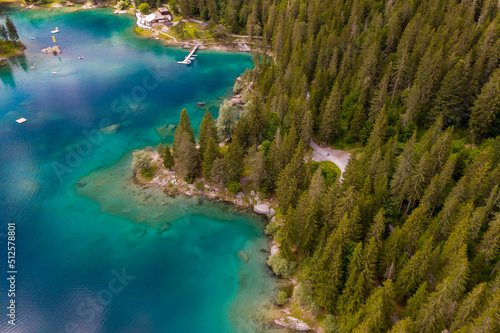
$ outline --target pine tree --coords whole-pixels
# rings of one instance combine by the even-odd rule
[[[219,158],[220,153],[217,145],[214,139],[214,137],[210,137],[208,141],[206,149],[203,158],[202,166],[203,168],[203,173],[204,177],[208,180],[211,180],[212,170],[213,165],[215,160]]]
[[[469,122],[469,126],[471,130],[472,134],[476,141],[478,141],[489,136],[493,125],[497,119],[500,108],[500,69],[496,69],[488,82],[483,87],[477,99],[475,100]]]
[[[411,176],[411,172],[413,165],[413,153],[414,147],[416,140],[416,133],[415,132],[405,145],[405,147],[401,155],[394,175],[391,184],[391,193],[395,199],[400,200],[400,209],[403,201],[406,196],[404,190],[405,183],[409,180]]]
[[[485,254],[486,261],[490,261],[498,254],[500,247],[500,213],[497,213],[494,218],[489,224],[487,232],[485,233],[479,246],[479,250]]]
[[[451,318],[453,314],[453,305],[465,290],[465,283],[468,272],[468,264],[465,247],[464,245],[456,255],[455,264],[445,279],[436,286],[436,290],[429,295],[426,301],[418,312],[416,320],[416,325],[419,331],[424,333],[431,332],[441,331],[446,328],[446,324]]]
[[[435,97],[435,106],[431,113],[431,117],[435,119],[440,116],[443,116],[444,126],[454,125],[462,125],[465,120],[467,120],[470,112],[469,80],[468,79],[466,63],[464,60],[460,59],[451,70],[447,72]]]
[[[179,143],[182,133],[186,133],[190,141],[195,145],[195,139],[194,130],[192,129],[190,120],[187,113],[186,108],[181,111],[180,117],[179,124],[177,128],[176,129],[174,136],[173,150],[173,154],[176,158],[180,158],[177,151],[177,147]]]
[[[340,96],[337,85],[334,85],[333,87],[327,103],[326,108],[322,115],[321,120],[319,134],[322,139],[326,142],[330,142],[334,140],[337,135],[340,122],[341,114],[340,100]]]
[[[307,146],[309,145],[313,134],[313,118],[312,113],[309,109],[304,115],[301,122],[301,139],[305,144]]]
[[[232,181],[239,182],[241,174],[244,170],[243,162],[244,154],[244,150],[240,143],[238,136],[233,136],[232,141],[224,158],[224,185]]]
[[[488,292],[486,283],[481,283],[476,286],[466,297],[460,304],[456,313],[454,321],[451,327],[451,331],[455,331],[462,327],[466,325],[474,319],[477,318],[480,313],[482,313],[488,300]]]
[[[187,132],[182,130],[178,132],[181,134],[177,136],[177,148],[178,146],[177,155],[177,160],[176,167],[180,174],[188,179],[192,179],[196,178],[196,174],[198,169],[198,153],[192,139],[191,135]]]
[[[359,312],[363,312],[362,316],[358,314],[353,321],[353,322],[345,326],[352,327],[352,324],[359,320],[359,325],[355,326],[353,333],[372,332],[377,333],[385,332],[391,323],[392,321],[391,317],[394,311],[395,306],[393,300],[394,294],[392,280],[386,280],[384,285],[376,288],[371,296],[367,299],[366,304]],[[362,320],[360,320],[356,317],[362,317]]]
[[[208,146],[209,138],[213,138],[216,144],[218,142],[218,138],[216,124],[208,108],[206,109],[200,128],[199,142],[200,148],[200,155],[203,160],[204,154]]]
[[[430,258],[432,250],[433,238],[431,237],[423,244],[422,248],[415,253],[399,273],[395,285],[396,294],[402,298],[410,296],[421,283],[425,280],[429,266]]]
[[[347,280],[343,289],[341,297],[339,299],[339,306],[341,313],[348,315],[354,313],[363,303],[365,296],[365,292],[364,288],[365,282],[365,278],[361,273],[363,266],[363,247],[362,242],[358,243],[353,252],[347,270]]]
[[[157,151],[161,159],[161,156],[162,158],[164,152],[164,148],[161,142],[158,145]]]
[[[415,293],[408,299],[407,305],[402,314],[409,317],[413,320],[415,320],[419,311],[428,299],[429,295],[428,288],[428,284],[425,280],[419,287]]]
[[[0,38],[1,38],[6,41],[10,38],[9,37],[8,31],[4,25],[2,24],[0,24]]]
[[[162,156],[163,156],[163,163],[166,169],[171,169],[175,164],[175,162],[170,150],[170,148],[166,142],[164,149]]]
[[[8,32],[9,38],[12,41],[19,41],[19,36],[16,28],[14,24],[10,18],[8,17],[10,16],[6,16],[6,27]]]

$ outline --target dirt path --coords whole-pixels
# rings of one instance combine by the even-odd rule
[[[313,160],[318,162],[325,161],[330,161],[337,165],[341,171],[341,174],[339,180],[341,181],[343,177],[342,176],[348,163],[350,157],[350,153],[340,150],[335,150],[328,147],[326,148],[320,147],[315,141],[311,141],[310,145],[313,151],[312,152],[313,156]]]

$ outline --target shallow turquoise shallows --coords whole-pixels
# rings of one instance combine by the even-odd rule
[[[236,77],[253,65],[247,54],[200,51],[192,66],[177,65],[189,51],[164,47],[158,41],[139,38],[133,33],[134,20],[130,17],[113,15],[110,10],[81,11],[57,10],[22,11],[11,9],[0,13],[1,20],[7,13],[12,18],[27,49],[24,57],[14,59],[0,69],[0,266],[3,276],[0,280],[0,332],[170,332],[254,332],[275,287],[275,281],[265,265],[267,241],[263,233],[263,220],[246,213],[240,213],[227,205],[213,203],[199,198],[167,198],[160,189],[146,188],[132,184],[130,166],[132,150],[174,140],[168,125],[177,123],[181,108],[186,108],[197,133],[205,109],[196,107],[196,102],[207,102],[216,117],[220,97],[228,94]],[[6,318],[7,222],[16,222],[16,326],[9,325]],[[58,56],[41,54],[40,49],[53,45],[51,30],[58,27],[60,32],[54,35],[63,52]],[[250,256],[247,263],[237,253],[242,249]],[[14,120],[25,117],[28,121],[19,125]]]

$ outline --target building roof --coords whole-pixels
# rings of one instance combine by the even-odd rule
[[[162,12],[168,12],[168,9],[164,7],[160,7],[159,9],[158,7],[159,12],[160,12],[164,13]]]
[[[153,13],[151,14],[150,14],[145,17],[145,21],[147,22],[151,22],[155,20],[155,14]]]

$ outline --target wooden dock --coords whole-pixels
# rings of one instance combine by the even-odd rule
[[[179,64],[187,64],[185,65],[191,64],[191,60],[190,59],[194,54],[198,48],[199,46],[199,44],[197,44],[190,52],[188,56],[187,55],[183,61],[178,61]]]

